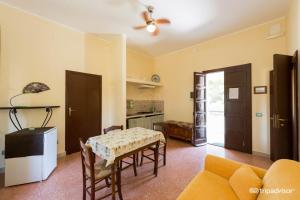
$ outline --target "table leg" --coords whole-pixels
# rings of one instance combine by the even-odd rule
[[[111,166],[111,172],[112,170],[111,178],[111,182],[112,186],[111,184],[112,188],[112,200],[113,200],[117,199],[115,197],[115,188],[116,190],[115,185],[116,185],[115,182],[116,184],[115,175],[116,175],[115,170],[115,163],[117,162],[114,162]],[[118,163],[117,164],[118,166]]]
[[[123,200],[121,188],[121,174],[122,168],[120,167],[118,167],[117,172],[117,187],[119,188],[117,188],[120,200]],[[122,162],[122,160],[118,161],[121,162]]]
[[[159,149],[159,142],[160,144],[159,140],[156,144],[154,155],[155,156],[154,169],[154,173],[156,177],[158,174],[158,163],[159,151],[158,153]]]

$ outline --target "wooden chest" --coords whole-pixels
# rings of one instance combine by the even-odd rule
[[[191,142],[192,141],[193,129],[193,123],[190,123],[177,121],[169,120],[171,121],[167,121],[159,123],[159,125],[163,126],[165,133],[167,136],[183,140]]]

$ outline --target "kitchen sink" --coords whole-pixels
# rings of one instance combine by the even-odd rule
[[[150,114],[155,112],[139,112],[136,114]]]

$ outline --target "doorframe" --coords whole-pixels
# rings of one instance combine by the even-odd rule
[[[99,120],[99,123],[100,133],[102,133],[102,76],[100,75],[93,74],[81,72],[73,71],[69,70],[65,70],[65,151],[67,154],[67,148],[66,150],[67,144],[67,136],[69,133],[70,129],[68,121],[68,109],[69,105],[68,102],[69,98],[68,91],[68,87],[67,83],[68,79],[68,75],[73,74],[77,74],[87,76],[95,77],[99,78],[100,82],[98,83],[100,84],[99,91],[99,97],[100,112],[101,116]]]
[[[231,68],[229,67],[225,67],[221,68],[209,70],[206,70],[201,73],[207,74],[208,73],[212,73],[224,71],[228,68]]]

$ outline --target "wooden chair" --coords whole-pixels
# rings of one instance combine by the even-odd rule
[[[86,200],[86,194],[87,192],[90,196],[90,200],[95,200],[95,193],[100,190],[111,186],[109,179],[111,179],[111,176],[116,176],[112,172],[111,166],[106,167],[105,165],[106,161],[105,160],[101,160],[97,162],[95,162],[95,156],[93,152],[91,147],[84,144],[81,138],[79,140],[81,152],[82,167],[83,177],[83,200]],[[118,179],[116,182],[117,187],[117,191],[120,199],[123,200],[121,192],[121,184],[120,186]],[[110,193],[98,198],[98,200],[103,199],[111,195],[113,193]],[[103,186],[98,185],[101,181],[105,180],[105,185]],[[87,185],[87,182],[89,182],[89,185]]]
[[[167,141],[167,135],[165,133],[165,128],[163,124],[159,122],[157,123],[153,123],[153,130],[162,131],[165,137],[165,142],[160,142],[159,149],[159,156],[163,156],[163,165],[166,165],[166,159]],[[154,162],[155,162],[154,155],[155,150],[155,146],[150,146],[152,147],[142,150],[141,156],[141,160],[140,165],[141,166],[143,165],[143,161],[145,157],[146,158]],[[151,151],[151,153],[147,154],[145,153],[149,151]],[[161,127],[161,129],[157,129],[157,127]]]
[[[119,163],[121,171],[122,170],[124,170],[132,166],[133,166],[134,174],[136,177],[137,175],[137,169],[136,169],[138,161],[138,155],[136,154],[134,154],[132,155],[126,158],[128,158],[132,160],[132,162],[128,162],[124,160],[120,160],[122,161]],[[106,134],[112,131],[119,130],[123,130],[123,125],[119,126],[113,126],[103,129],[104,134]],[[127,164],[125,165],[127,166],[123,167],[123,163]]]

